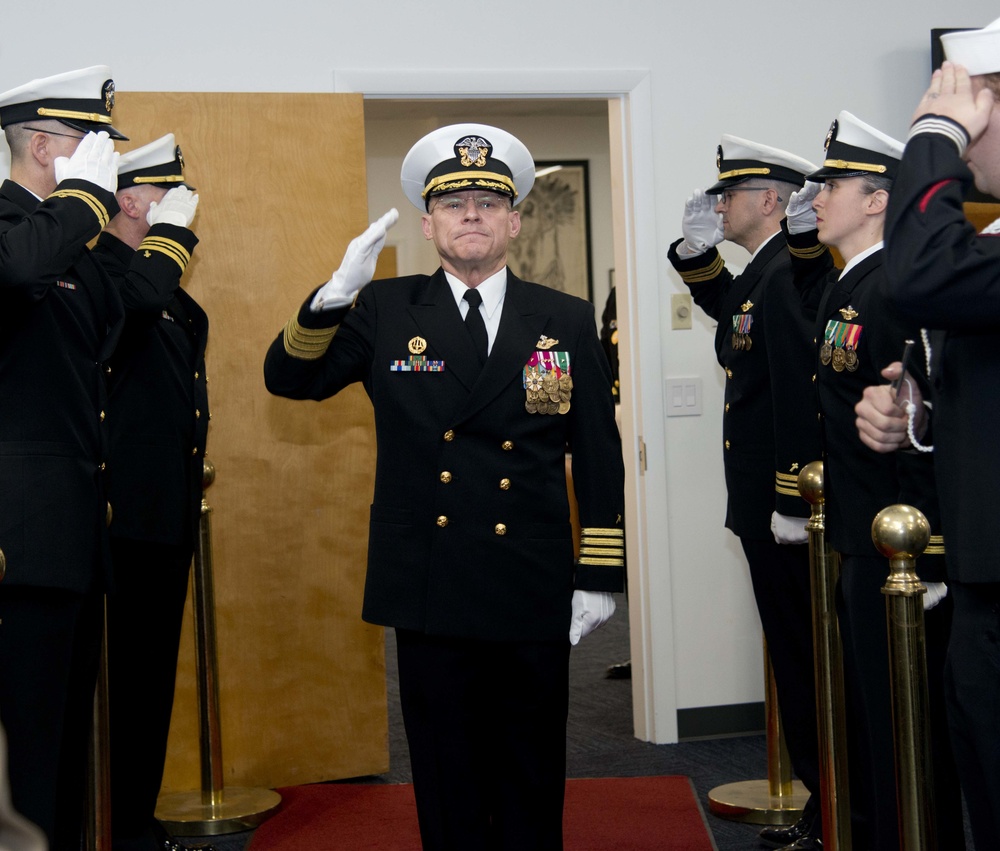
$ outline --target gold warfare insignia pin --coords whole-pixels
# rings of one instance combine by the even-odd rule
[[[408,345],[408,349],[411,354],[418,355],[423,353],[427,347],[427,343],[425,339],[419,336],[416,336],[409,341]]]
[[[841,308],[839,311],[845,321],[851,321],[859,315],[857,311],[850,304],[847,308]]]
[[[539,340],[536,345],[536,348],[542,350],[548,350],[559,343],[558,339],[549,338],[544,335],[541,335]]]
[[[753,308],[754,305],[752,301],[748,300],[748,301],[744,303],[741,307],[742,311],[746,312]]]

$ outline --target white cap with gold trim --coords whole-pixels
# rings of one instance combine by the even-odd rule
[[[193,190],[195,188],[185,183],[183,174],[184,160],[180,147],[176,144],[174,133],[169,133],[164,136],[146,145],[121,155],[119,159],[118,182],[119,189],[134,185],[146,184],[169,188],[175,186],[184,185]]]

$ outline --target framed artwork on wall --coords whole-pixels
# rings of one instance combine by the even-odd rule
[[[515,274],[522,278],[592,301],[592,287],[588,161],[536,161],[536,180],[530,194],[515,208],[520,212],[521,232],[510,244],[507,261]]]

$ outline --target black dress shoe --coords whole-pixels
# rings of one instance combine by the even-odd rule
[[[812,837],[804,837],[778,851],[820,851],[823,847],[821,839]]]
[[[785,849],[797,842],[804,839],[813,838],[814,829],[818,829],[818,814],[807,810],[800,819],[790,826],[785,827],[769,826],[762,829],[759,834],[760,841],[766,845],[775,848]]]

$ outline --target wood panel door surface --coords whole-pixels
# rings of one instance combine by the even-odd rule
[[[212,416],[207,453],[218,474],[207,494],[212,526],[223,765],[226,785],[272,787],[380,773],[388,768],[387,727],[383,630],[363,623],[360,618],[375,458],[373,416],[368,398],[358,385],[321,404],[270,397],[263,384],[262,363],[269,344],[311,289],[330,278],[350,240],[368,224],[362,96],[358,95],[119,92],[115,124],[131,138],[118,149],[125,152],[173,131],[185,157],[185,176],[201,197],[193,228],[200,239],[183,284],[208,313],[211,322],[207,361]],[[163,793],[200,788],[193,631],[189,601],[185,622]]]

